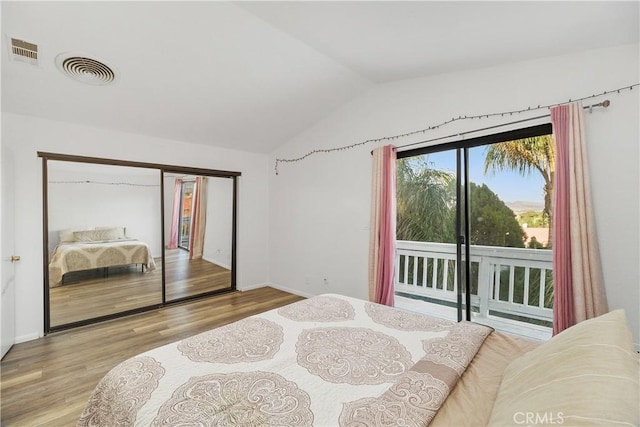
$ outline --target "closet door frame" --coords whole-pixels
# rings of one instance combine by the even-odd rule
[[[37,156],[42,159],[42,210],[43,250],[42,254],[44,301],[43,307],[44,313],[44,335],[56,332],[148,311],[183,302],[235,291],[237,274],[236,268],[237,226],[237,211],[238,179],[241,175],[241,172],[162,164],[131,161],[115,159],[81,156],[46,152],[37,152]],[[60,325],[51,326],[51,313],[49,283],[49,230],[48,219],[49,215],[48,204],[48,161],[56,161],[143,168],[157,170],[159,175],[160,183],[160,213],[162,256],[162,303],[137,308]],[[233,179],[232,206],[231,277],[230,288],[203,293],[195,296],[171,301],[166,301],[165,260],[165,249],[166,245],[164,233],[165,222],[164,207],[164,181],[163,177],[165,172],[173,172],[214,177]]]

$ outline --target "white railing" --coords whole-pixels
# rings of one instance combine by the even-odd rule
[[[531,319],[552,321],[551,297],[544,298],[547,293],[552,296],[552,250],[511,248],[470,245],[471,273],[471,305],[476,317],[485,318],[492,316],[513,318],[526,322]],[[458,281],[456,275],[456,244],[424,242],[397,241],[395,291],[427,299],[453,304],[457,302]],[[533,320],[529,323],[538,323]]]

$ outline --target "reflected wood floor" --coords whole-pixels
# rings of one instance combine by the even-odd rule
[[[101,323],[52,334],[40,339],[15,345],[1,361],[1,426],[71,426],[75,425],[96,384],[115,365],[137,354],[231,322],[303,299],[304,298],[271,288],[266,287],[244,292],[234,292]]]
[[[216,290],[227,289],[231,288],[231,271],[220,266],[202,259],[192,260],[188,260],[188,252],[180,249],[167,250],[165,252],[165,258],[166,266],[165,270],[166,290],[166,297],[168,301],[212,291]]]
[[[156,264],[157,269],[141,274],[141,266],[110,267],[108,277],[103,277],[101,269],[71,273],[69,278],[65,275],[66,284],[49,289],[51,325],[56,326],[73,322],[153,305],[162,304],[162,282],[161,259],[157,259]]]
[[[67,284],[50,289],[51,326],[55,326],[143,307],[162,304],[162,261],[159,257],[156,261],[156,269],[142,274],[140,266],[110,267],[108,277],[103,277],[102,270],[92,270],[67,274],[65,278]],[[167,250],[165,255],[166,265],[167,301],[212,291],[231,288],[231,271],[203,259],[189,261],[187,250]]]

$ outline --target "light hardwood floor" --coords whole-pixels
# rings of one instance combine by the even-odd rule
[[[51,326],[56,326],[148,306],[162,304],[162,267],[161,258],[157,258],[155,270],[142,274],[140,266],[110,267],[108,277],[104,277],[101,270],[93,270],[69,273],[66,284],[50,289]],[[229,289],[231,285],[231,271],[203,259],[189,260],[187,251],[176,249],[166,251],[166,296],[168,301],[221,289]]]
[[[96,383],[113,367],[128,358],[145,351],[234,321],[297,301],[304,298],[271,288],[260,288],[251,291],[230,293],[97,324],[48,335],[40,339],[15,345],[1,362],[1,426],[71,426],[75,425]]]
[[[167,250],[165,252],[166,268],[165,266],[166,292],[166,296],[168,301],[212,291],[216,290],[227,289],[231,288],[231,271],[220,266],[202,259],[189,260],[187,251],[179,249]]]
[[[152,305],[158,305],[162,303],[162,279],[160,267],[160,260],[156,263],[160,268],[142,275],[140,266],[110,267],[108,277],[103,277],[101,271],[95,270],[72,273],[71,279],[64,285],[50,288],[50,303],[51,325],[56,326]]]

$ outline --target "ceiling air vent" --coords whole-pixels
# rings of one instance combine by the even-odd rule
[[[12,59],[22,62],[25,62],[34,65],[38,65],[38,45],[14,38],[11,38],[11,53]]]
[[[114,83],[117,78],[117,74],[112,67],[101,61],[81,55],[66,54],[61,54],[56,57],[56,64],[60,70],[64,74],[73,79],[80,82],[92,85],[108,85]]]

